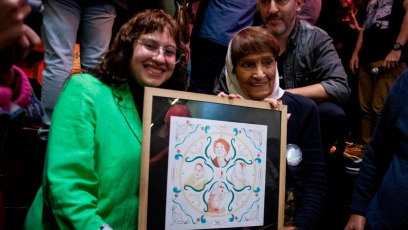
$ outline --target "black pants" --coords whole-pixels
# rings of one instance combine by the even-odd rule
[[[346,129],[346,116],[344,110],[338,105],[334,103],[330,102],[323,102],[317,103],[320,119],[320,126],[321,130],[322,142],[324,154],[327,154],[332,146],[337,142],[335,141],[340,142],[344,141]]]
[[[214,86],[215,79],[219,77],[223,68],[225,64],[225,60],[228,47],[223,45],[218,44],[204,38],[197,38],[194,42],[191,52],[191,65],[190,86],[189,91],[200,93],[213,94]]]

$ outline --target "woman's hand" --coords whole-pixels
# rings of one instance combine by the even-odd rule
[[[31,7],[27,4],[27,0],[2,0],[0,3],[0,21],[2,22],[0,26],[0,50],[15,43],[24,35],[26,29],[24,27],[24,20],[31,11]]]
[[[361,27],[360,27],[353,11],[349,11],[349,26],[352,30],[359,31],[361,30]]]
[[[264,100],[264,101],[270,103],[273,108],[279,108],[282,103],[280,99],[277,99],[267,98],[265,99]]]
[[[353,74],[356,74],[356,72],[359,67],[359,60],[358,53],[353,52],[352,56],[349,63],[350,70],[351,70]]]
[[[228,94],[230,95],[223,93],[225,92],[222,92],[217,95],[224,98],[235,99],[242,99],[244,98],[240,95],[238,94]]]
[[[363,216],[354,214],[352,215],[351,215],[347,224],[345,228],[345,230],[364,230],[366,223],[366,218]]]
[[[264,100],[264,101],[270,103],[273,109],[274,108],[278,108],[280,107],[282,103],[281,99],[277,99],[267,98],[265,99]],[[291,115],[291,113],[288,113],[287,116],[287,120],[289,120]],[[286,230],[288,229],[283,229]]]

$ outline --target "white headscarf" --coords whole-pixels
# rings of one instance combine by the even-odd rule
[[[232,39],[229,44],[227,53],[226,58],[226,66],[225,70],[226,80],[227,87],[230,94],[238,94],[242,96],[243,98],[252,100],[252,98],[251,98],[243,92],[239,85],[238,79],[235,73],[233,73],[233,66],[231,56],[231,44],[233,39]],[[276,68],[275,81],[274,88],[272,92],[267,98],[277,99],[281,98],[285,91],[279,87],[279,75],[278,71],[277,62],[276,63]]]

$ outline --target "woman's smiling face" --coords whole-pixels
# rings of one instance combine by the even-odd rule
[[[276,65],[276,61],[273,54],[268,52],[257,54],[251,54],[242,58],[238,60],[236,65],[235,72],[238,79],[239,85],[243,92],[253,100],[262,100],[269,96],[273,91],[275,85]]]
[[[166,47],[172,47],[177,48],[176,44],[167,27],[165,27],[163,31],[157,30],[151,33],[142,34],[137,41],[134,42],[133,49],[133,54],[129,62],[129,71],[132,79],[134,79],[140,86],[147,86],[158,87],[170,79],[174,71],[176,65],[173,60],[169,60],[169,57],[166,57],[165,52]],[[159,45],[158,53],[147,49],[141,42],[151,42]]]

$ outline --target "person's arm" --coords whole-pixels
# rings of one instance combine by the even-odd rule
[[[331,98],[322,85],[318,83],[319,84],[315,84],[303,87],[296,88],[290,89],[286,89],[285,91],[295,94],[298,94],[309,98],[316,101],[327,101]]]
[[[408,39],[408,0],[403,1],[403,7],[405,11],[405,16],[404,14],[403,20],[400,31],[396,40],[396,44],[397,42],[403,46],[405,45]],[[400,61],[401,55],[402,50],[396,50],[392,49],[386,57],[385,57],[383,65],[385,69],[389,69],[397,66],[399,61]]]
[[[320,83],[323,87],[325,91],[329,96],[330,99],[335,101],[339,103],[344,103],[349,98],[351,91],[348,85],[346,73],[337,52],[334,47],[331,39],[327,34],[321,38],[316,37],[318,40],[314,43],[318,45],[314,47],[314,51],[313,53],[316,64],[314,68],[317,71],[318,79],[321,79]],[[326,96],[322,93],[320,98],[322,99]]]
[[[306,96],[316,101],[325,101],[332,100],[341,103],[345,102],[349,97],[351,92],[348,86],[347,77],[343,66],[331,39],[326,32],[315,27],[309,31],[308,35],[310,36],[309,40],[298,45],[302,45],[306,46],[301,49],[309,53],[305,54],[310,56],[311,63],[310,64],[311,72],[309,76],[304,76],[305,80],[311,82],[308,86],[302,87],[290,92]]]
[[[361,29],[355,16],[355,13],[353,11],[349,11],[348,13],[350,18],[349,23],[349,28],[351,28],[351,29],[359,32]]]
[[[362,221],[361,217],[365,216],[367,209],[377,192],[380,186],[386,187],[389,181],[383,181],[384,175],[388,174],[389,167],[393,158],[395,158],[394,154],[398,155],[402,153],[406,153],[406,134],[406,115],[407,101],[408,71],[406,70],[395,82],[390,90],[381,112],[376,128],[368,145],[362,163],[358,177],[355,184],[352,201],[350,207],[352,213],[359,216],[352,216],[349,221],[350,225],[347,229],[360,229],[355,227],[351,228],[351,226],[355,226],[356,222]],[[399,183],[393,180],[392,184]],[[390,203],[391,207],[395,205]],[[405,177],[400,177],[404,179]]]
[[[365,23],[359,33],[358,38],[356,42],[355,48],[352,54],[349,64],[350,69],[354,75],[355,73],[356,75],[356,69],[360,68],[359,67],[359,57],[358,55],[360,51],[363,41],[363,33],[365,29]]]
[[[60,96],[54,111],[50,133],[44,171],[43,189],[45,202],[52,212],[57,225],[62,229],[68,226],[72,229],[98,229],[105,223],[99,215],[97,206],[98,202],[97,196],[98,192],[98,177],[95,171],[95,131],[96,115],[94,107],[95,90],[86,76],[73,76],[67,83],[63,91]]]
[[[356,214],[352,214],[354,215],[351,215],[347,224],[345,228],[345,230],[364,230],[366,224],[366,220],[364,216]]]

